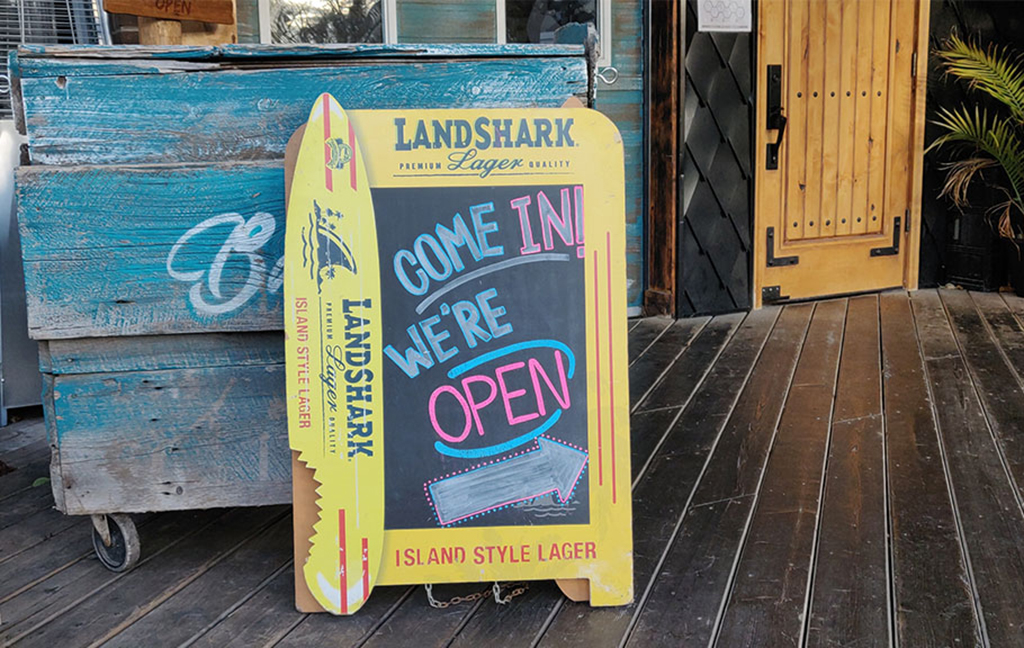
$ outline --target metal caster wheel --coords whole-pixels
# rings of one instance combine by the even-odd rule
[[[91,515],[93,524],[92,537],[93,546],[96,554],[102,564],[111,571],[120,573],[130,570],[138,561],[141,551],[140,542],[135,525],[130,516],[123,514]]]

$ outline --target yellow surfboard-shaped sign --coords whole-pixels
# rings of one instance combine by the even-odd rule
[[[285,265],[287,384],[290,445],[302,464],[315,471],[317,522],[297,526],[297,595],[304,609],[316,609],[304,590],[326,611],[351,615],[363,605],[374,585],[557,579],[585,579],[591,605],[623,605],[633,599],[626,291],[625,205],[622,138],[608,118],[586,108],[345,111],[327,94],[317,98],[302,136],[288,202]],[[296,511],[313,511],[308,489],[296,488]],[[307,468],[296,468],[297,484],[309,483]]]
[[[315,524],[310,556],[303,568],[306,581],[315,598],[326,609],[337,614],[352,614],[364,604],[378,576],[384,533],[384,465],[383,413],[376,396],[382,393],[379,266],[376,251],[376,226],[367,172],[353,124],[334,98],[324,93],[312,108],[298,155],[287,211],[285,290],[288,372],[287,385],[290,442],[304,463],[315,471],[316,482],[330,486],[318,489],[319,521]]]

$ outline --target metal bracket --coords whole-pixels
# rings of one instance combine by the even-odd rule
[[[762,288],[762,303],[768,304],[769,303],[773,303],[789,299],[789,296],[785,296],[781,295],[781,287],[777,285],[775,286],[767,286]]]
[[[103,514],[92,514],[91,517],[92,524],[99,535],[105,547],[110,547],[112,543],[112,537],[109,527],[107,515]]]
[[[891,256],[898,255],[900,250],[900,240],[902,235],[901,222],[901,217],[895,217],[893,224],[893,241],[891,247],[875,248],[871,249],[870,254],[871,257]]]
[[[767,267],[773,267],[797,265],[799,262],[799,256],[776,257],[774,253],[774,247],[775,236],[774,227],[768,227],[766,237],[766,263]]]

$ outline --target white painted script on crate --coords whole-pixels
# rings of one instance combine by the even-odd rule
[[[282,289],[284,258],[279,258],[268,274],[262,248],[272,237],[276,228],[276,221],[272,215],[260,211],[247,220],[239,213],[227,213],[211,217],[196,225],[180,237],[168,253],[166,264],[167,271],[174,280],[192,284],[189,290],[189,301],[197,312],[207,315],[221,315],[233,312],[245,304],[264,288],[271,295]],[[200,234],[225,225],[233,225],[225,240],[207,267],[186,270],[175,267],[175,260],[190,257],[189,247]],[[225,266],[236,257],[249,265],[244,285],[233,294],[226,293],[222,284]]]

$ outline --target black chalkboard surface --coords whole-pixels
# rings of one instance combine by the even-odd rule
[[[550,205],[561,214],[564,195],[568,218],[573,209],[574,186],[549,185],[508,187],[389,188],[373,190],[383,295],[384,385],[386,528],[436,528],[440,525],[497,526],[589,523],[588,482],[579,471],[587,444],[586,341],[584,263],[573,235],[569,246],[552,227],[534,233],[541,251],[521,256],[523,245],[519,216],[512,202]],[[553,473],[558,476],[569,493],[551,492]],[[482,483],[498,480],[489,491]]]

